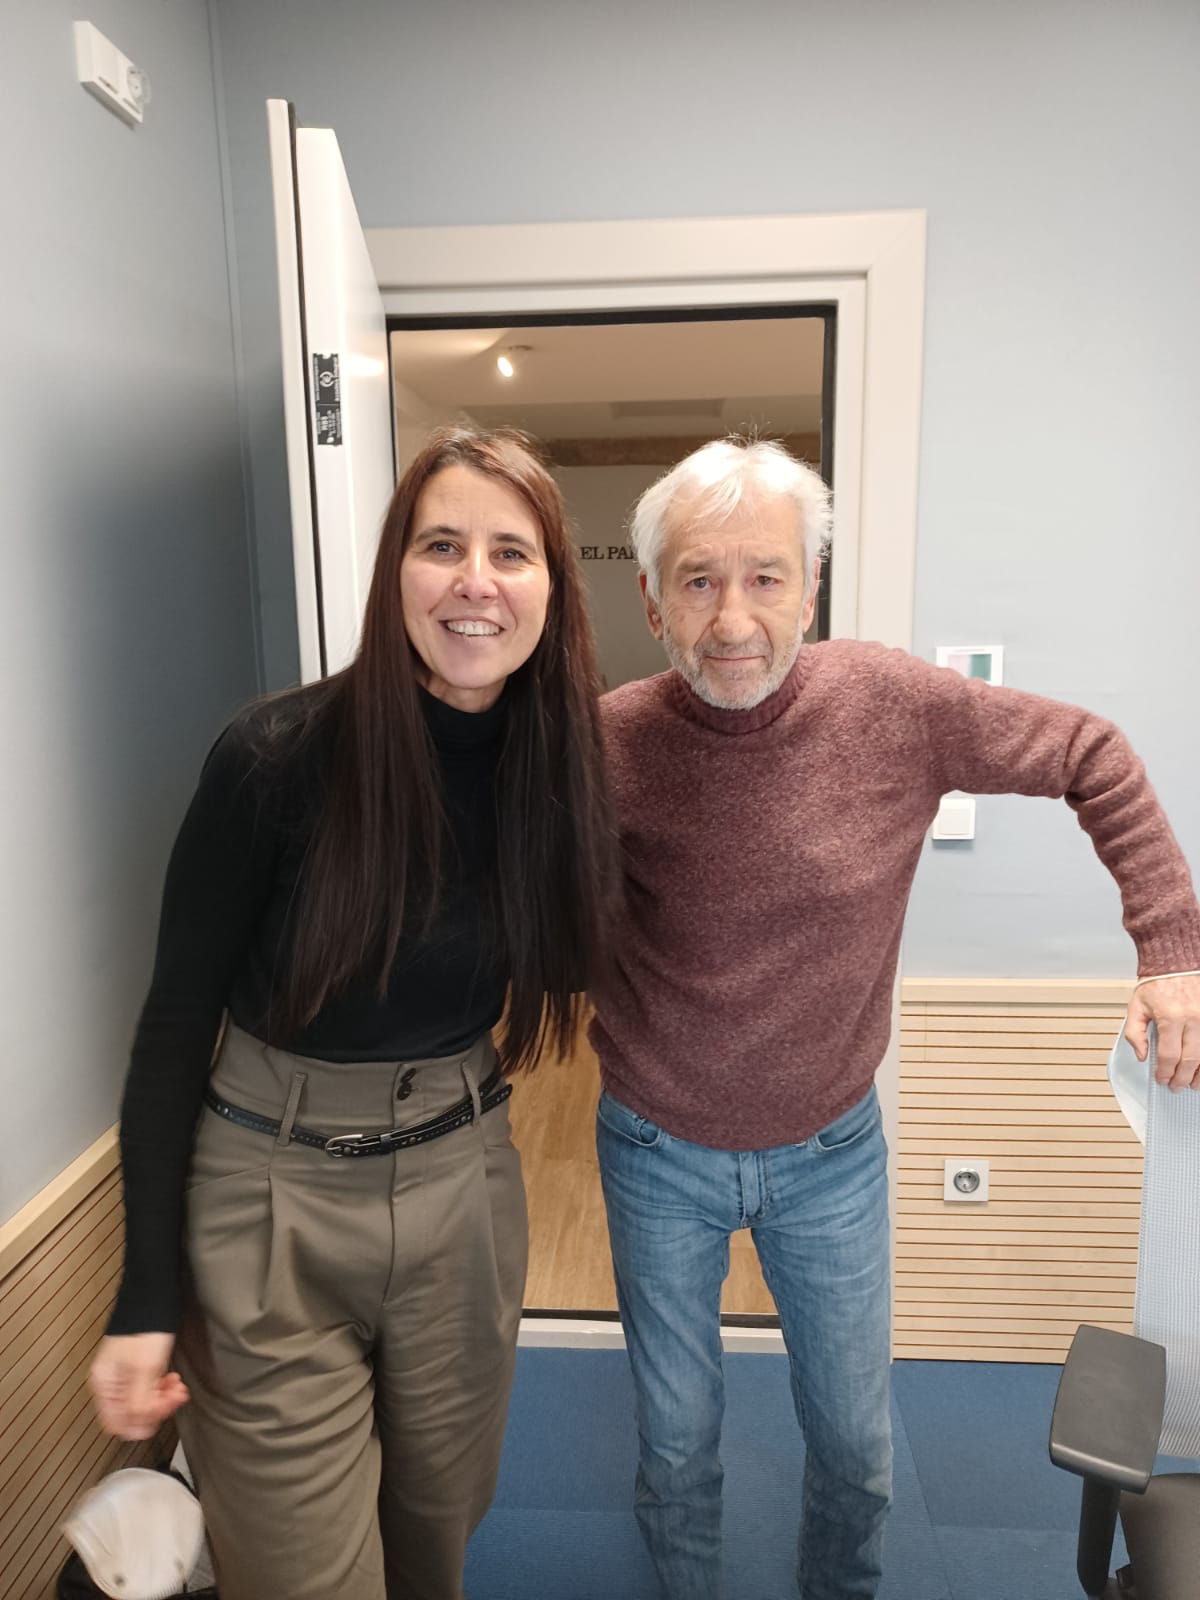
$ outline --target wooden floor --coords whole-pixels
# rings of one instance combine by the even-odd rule
[[[522,1155],[530,1212],[530,1262],[525,1306],[530,1310],[591,1312],[617,1309],[594,1139],[595,1109],[599,1094],[598,1061],[582,1039],[574,1056],[567,1061],[545,1060],[533,1073],[516,1079],[511,1105],[515,1141]],[[722,1297],[722,1310],[729,1314],[774,1313],[774,1305],[764,1284],[749,1232],[741,1231],[731,1239],[731,1266]]]

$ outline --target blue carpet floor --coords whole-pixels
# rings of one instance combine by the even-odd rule
[[[895,1493],[879,1600],[1076,1600],[1081,1594],[1073,1573],[1080,1481],[1050,1466],[1046,1440],[1059,1369],[1045,1366],[906,1361],[894,1365]],[[632,1393],[624,1351],[521,1349],[498,1494],[470,1547],[465,1587],[472,1600],[657,1600],[658,1591],[630,1508],[636,1446]],[[722,1451],[725,1473],[725,1555],[727,1600],[794,1600],[794,1552],[803,1446],[793,1415],[784,1356],[735,1354],[726,1357],[728,1400]],[[1179,1469],[1164,1457],[1159,1470]]]

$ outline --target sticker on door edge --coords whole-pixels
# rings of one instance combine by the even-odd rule
[[[340,391],[339,357],[336,353],[328,355],[313,354],[314,384],[314,405],[316,417],[316,441],[318,445],[340,446],[343,442]]]

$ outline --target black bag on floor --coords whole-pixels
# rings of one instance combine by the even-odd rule
[[[58,1579],[56,1590],[56,1600],[107,1600],[103,1592],[94,1584],[78,1554],[73,1551]],[[202,1589],[195,1589],[175,1592],[180,1596],[186,1596],[186,1600],[219,1600],[216,1588],[207,1587]],[[162,1600],[175,1600],[175,1596],[167,1596]]]
[[[61,1528],[74,1547],[56,1582],[55,1600],[112,1600],[112,1594],[169,1600],[219,1600],[203,1544],[200,1515],[193,1486],[187,1477],[168,1466],[154,1469],[121,1469],[83,1493],[65,1520]],[[109,1588],[101,1588],[91,1575],[81,1549]],[[189,1581],[184,1581],[185,1561],[193,1562]]]

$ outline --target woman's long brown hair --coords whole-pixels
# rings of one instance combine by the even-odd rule
[[[383,997],[403,933],[429,929],[447,844],[438,762],[417,695],[419,662],[404,629],[400,567],[410,541],[416,500],[429,478],[451,466],[464,465],[510,487],[527,504],[541,528],[551,580],[546,626],[530,659],[510,678],[506,690],[506,730],[496,778],[497,838],[493,909],[511,987],[499,1057],[507,1072],[531,1067],[548,1043],[564,1054],[579,1024],[583,990],[606,960],[607,920],[617,885],[616,847],[605,787],[593,641],[578,563],[561,496],[533,441],[515,431],[448,428],[434,434],[401,478],[383,524],[358,653],[349,668],[323,683],[281,698],[275,728],[331,723],[333,757],[299,893],[286,976],[271,1031],[282,1038],[295,1034],[360,971],[373,975]]]

